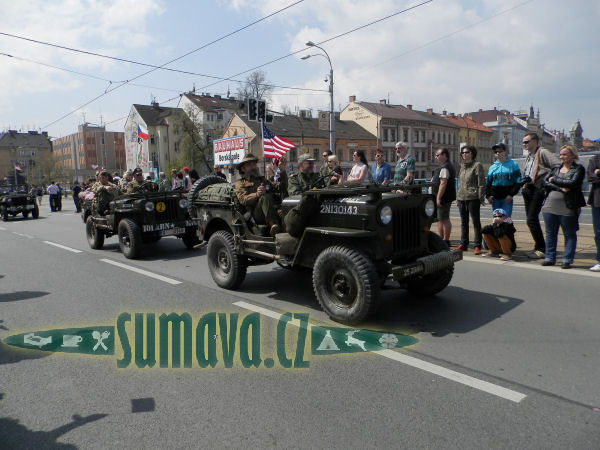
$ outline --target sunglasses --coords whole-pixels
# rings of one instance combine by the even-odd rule
[[[442,154],[441,152],[440,154],[436,154],[433,156],[438,157],[442,155]]]
[[[497,218],[501,218],[505,216],[501,215],[495,215],[492,217]]]
[[[383,157],[383,154],[376,154],[375,157]]]
[[[503,150],[496,150],[492,151],[496,154],[498,153],[502,153],[505,151]]]
[[[322,157],[325,157],[323,158],[330,156],[327,154],[323,154]]]
[[[532,141],[530,140],[525,140],[527,141],[522,141],[522,144],[525,145],[529,143],[530,142]]]
[[[470,154],[473,152],[469,151],[462,151],[461,154]]]

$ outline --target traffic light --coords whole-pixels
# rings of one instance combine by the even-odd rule
[[[265,122],[266,116],[266,102],[258,99],[257,104],[257,120]]]
[[[247,102],[248,107],[247,111],[249,120],[256,121],[257,119],[257,100],[255,99],[248,99]]]

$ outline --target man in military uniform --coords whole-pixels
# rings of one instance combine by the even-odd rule
[[[298,168],[299,172],[290,176],[288,184],[288,193],[290,196],[300,194],[312,188],[313,183],[320,177],[314,172],[314,166],[315,160],[308,154],[303,154],[298,157]]]
[[[103,170],[99,175],[99,180],[93,185],[94,199],[99,214],[105,214],[111,201],[119,196],[120,192],[117,186],[109,181],[111,176],[109,172]]]
[[[328,175],[331,171],[328,165],[329,156],[333,155],[331,151],[327,150],[322,152],[322,159],[323,157],[322,165],[319,170],[318,175],[319,173],[319,177],[324,177]]]
[[[119,182],[119,187],[122,192],[126,192],[127,185],[133,181],[133,174],[131,170],[128,170],[124,172],[123,176]]]
[[[128,194],[139,192],[141,190],[141,186],[146,182],[144,179],[143,172],[141,168],[138,167],[133,170],[133,179],[126,187],[125,193]]]
[[[286,230],[292,237],[301,237],[309,217],[318,211],[318,201],[316,197],[312,196],[303,196],[299,204],[289,211],[284,220]],[[308,154],[301,154],[298,159],[298,166],[299,172],[289,177],[288,192],[290,196],[300,194],[313,188],[313,185],[319,177],[314,171],[314,166],[315,160]]]
[[[234,188],[235,193],[241,205],[251,209],[251,213],[254,220],[258,225],[268,225],[271,237],[281,232],[281,228],[279,224],[279,216],[277,212],[277,204],[272,194],[280,191],[280,187],[284,182],[275,183],[268,180],[264,177],[260,175],[257,166],[258,158],[251,154],[247,154],[242,160],[237,167],[242,177],[235,183]]]

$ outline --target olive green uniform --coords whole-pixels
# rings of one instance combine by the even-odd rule
[[[284,221],[286,231],[292,236],[297,238],[301,237],[307,222],[311,215],[315,214],[318,210],[318,199],[314,196],[303,196],[299,204],[290,210],[286,215]],[[297,173],[289,177],[288,190],[289,195],[298,195],[311,189],[313,184],[319,177],[317,174],[311,172],[310,174]]]
[[[109,203],[120,195],[119,187],[113,183],[109,182],[105,185],[100,182],[97,182],[93,185],[92,190],[94,193],[94,200],[97,206],[98,214],[104,214],[108,208]]]
[[[135,179],[134,180],[128,183],[125,189],[125,194],[130,194],[138,192],[141,190],[141,187],[145,182],[146,181],[140,182]]]
[[[234,183],[234,191],[240,204],[251,210],[252,216],[257,224],[262,225],[274,222],[278,222],[279,218],[276,207],[276,201],[273,196],[274,193],[278,193],[280,188],[280,183],[275,183],[268,180],[262,176],[257,177],[245,176]],[[257,192],[258,188],[263,183],[268,190],[270,185],[270,192],[258,196]]]

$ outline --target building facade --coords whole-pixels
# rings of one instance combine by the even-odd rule
[[[92,177],[97,169],[103,168],[111,172],[120,172],[125,169],[125,156],[124,133],[115,131],[106,131],[105,126],[98,126],[85,123],[78,126],[78,132],[64,137],[58,138],[53,141],[53,156],[55,165],[61,173],[72,174],[73,180],[81,181]]]
[[[48,137],[47,132],[28,131],[27,133],[21,133],[15,130],[9,130],[4,133],[0,133],[0,178],[4,183],[13,184],[20,184],[26,182],[30,184],[42,184],[44,181],[44,161],[51,159],[52,151],[52,144]]]
[[[376,137],[376,147],[383,150],[386,161],[393,166],[397,160],[394,144],[398,141],[405,141],[409,147],[409,152],[416,160],[415,174],[416,178],[430,178],[433,170],[437,165],[433,157],[435,148],[446,147],[450,149],[452,154],[451,159],[455,163],[459,142],[458,137],[459,127],[433,114],[432,109],[425,112],[413,110],[412,105],[392,105],[383,100],[378,103],[356,101],[356,96],[350,96],[348,105],[340,112],[340,119],[348,121],[352,121],[358,124]],[[374,157],[371,152],[368,156],[369,161],[373,161]]]

